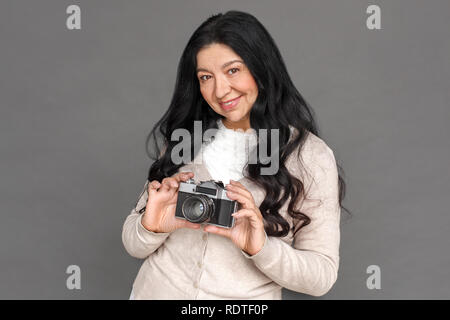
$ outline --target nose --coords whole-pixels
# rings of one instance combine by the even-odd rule
[[[222,76],[223,77],[216,77],[216,81],[215,85],[216,85],[215,89],[215,93],[218,100],[221,100],[230,93],[231,89],[230,85],[227,78]]]

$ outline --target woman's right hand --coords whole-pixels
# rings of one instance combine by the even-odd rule
[[[183,219],[176,218],[175,215],[178,192],[179,183],[187,181],[195,175],[191,172],[180,172],[171,177],[164,178],[160,184],[156,179],[149,183],[148,188],[148,199],[145,212],[141,220],[143,227],[152,232],[163,233],[171,232],[180,228],[186,228],[199,229],[201,224],[195,224]]]

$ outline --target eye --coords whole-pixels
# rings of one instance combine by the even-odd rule
[[[202,75],[204,76],[200,76],[199,79],[203,81],[204,81],[208,80],[203,78],[204,77],[209,77],[209,75]]]
[[[227,71],[229,72],[233,70],[236,70],[236,72],[240,70],[237,68],[232,68]],[[235,72],[232,72],[233,75]]]

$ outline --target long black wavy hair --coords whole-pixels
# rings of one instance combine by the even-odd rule
[[[266,190],[266,196],[259,208],[265,221],[265,228],[267,235],[281,237],[289,233],[290,225],[279,213],[280,207],[291,197],[288,207],[288,214],[298,221],[302,221],[300,228],[310,223],[310,218],[301,212],[294,210],[297,202],[304,193],[304,185],[301,181],[289,173],[285,165],[286,159],[297,147],[300,152],[308,131],[319,137],[318,129],[311,109],[296,88],[290,78],[280,53],[274,41],[266,29],[255,17],[248,13],[232,10],[224,14],[220,13],[211,16],[198,27],[189,40],[182,54],[177,71],[177,77],[172,100],[167,111],[155,125],[147,137],[146,147],[152,138],[154,154],[146,152],[154,161],[149,169],[148,181],[161,180],[176,173],[183,164],[174,164],[171,159],[171,151],[178,141],[171,141],[172,132],[178,128],[187,129],[193,136],[194,128],[194,121],[202,121],[202,133],[211,128],[217,128],[217,120],[223,117],[215,112],[202,97],[196,73],[197,64],[196,59],[199,50],[214,43],[227,45],[241,57],[250,71],[258,86],[258,96],[250,112],[250,124],[259,136],[259,129],[279,129],[279,171],[273,175],[260,175],[260,169],[267,166],[259,162],[255,164],[248,163],[246,177]],[[341,204],[345,194],[345,182],[339,173],[339,205],[347,211]],[[290,140],[290,125],[299,131],[295,138]],[[195,157],[197,149],[191,141],[191,154]],[[270,134],[267,140],[270,146]]]

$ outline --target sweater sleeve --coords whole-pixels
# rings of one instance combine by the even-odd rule
[[[333,286],[337,278],[339,262],[339,254],[340,232],[339,228],[340,218],[340,206],[338,200],[338,172],[333,151],[327,145],[323,144],[307,157],[306,165],[312,179],[303,179],[307,197],[300,203],[296,209],[307,215],[311,220],[310,224],[302,227],[294,237],[292,246],[279,238],[267,236],[263,247],[257,254],[250,256],[242,252],[247,258],[253,260],[255,264],[264,274],[283,287],[298,292],[314,296],[321,296],[327,293]]]
[[[148,230],[143,226],[141,221],[143,213],[138,212],[145,208],[148,197],[148,182],[147,180],[136,204],[127,217],[124,223],[122,231],[122,242],[127,252],[133,257],[143,259],[147,257],[159,248],[159,247],[171,233],[156,233]]]

